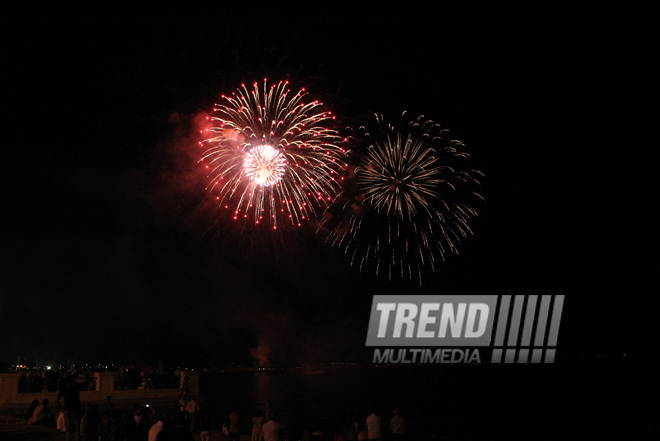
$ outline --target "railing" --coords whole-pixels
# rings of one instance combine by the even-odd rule
[[[150,388],[148,381],[142,388],[142,383],[129,389],[116,389],[116,372],[93,372],[94,381],[92,390],[90,387],[93,383],[82,381],[85,389],[81,390],[80,397],[84,402],[105,400],[107,396],[111,396],[115,399],[136,399],[177,397],[184,390],[181,386],[185,377],[187,377],[185,389],[190,395],[197,395],[199,391],[199,372],[182,372],[180,377],[166,376],[162,377],[154,376],[151,383],[154,387]],[[21,382],[22,373],[0,373],[0,405],[7,404],[30,404],[34,398],[40,400],[47,398],[53,402],[57,399],[57,389],[44,391],[41,384],[41,390],[34,391],[28,386],[35,386],[35,382]]]
[[[32,375],[23,374],[19,379],[18,388],[18,393],[37,393],[54,392],[60,390],[61,378],[58,372],[55,372],[44,375],[38,374]],[[77,382],[81,391],[90,390],[96,390],[96,376],[91,372],[79,376]]]

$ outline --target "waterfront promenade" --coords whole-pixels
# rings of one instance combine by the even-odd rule
[[[54,428],[27,424],[25,413],[33,400],[39,400],[48,399],[51,406],[56,406],[58,391],[32,392],[20,392],[19,384],[22,373],[0,373],[0,441],[16,441],[20,440],[39,441],[64,441],[65,435]],[[88,403],[101,404],[109,395],[116,407],[128,407],[135,403],[152,403],[155,407],[177,407],[182,388],[124,389],[115,389],[115,372],[95,372],[95,386],[93,390],[86,390],[80,391],[80,399],[83,405]],[[187,376],[187,387],[191,396],[197,396],[199,392],[199,372],[189,371],[180,373],[183,384],[183,378]],[[218,441],[223,439],[222,432],[212,434],[212,439]]]

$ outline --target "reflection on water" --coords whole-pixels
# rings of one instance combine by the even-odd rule
[[[260,375],[256,375],[251,379],[253,380],[251,389],[252,389],[254,393],[253,406],[257,409],[263,410],[269,407],[273,397],[272,388],[273,377],[270,375],[262,374]]]

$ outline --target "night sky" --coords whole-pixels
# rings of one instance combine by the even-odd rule
[[[88,16],[81,20],[46,14],[17,19],[11,32],[4,30],[5,140],[3,144],[0,286],[0,361],[6,365],[17,360],[100,363],[155,362],[209,366],[253,362],[263,355],[273,362],[370,361],[371,351],[363,346],[373,293],[476,294],[565,294],[567,298],[557,354],[564,357],[637,356],[636,345],[650,341],[653,327],[649,303],[657,293],[657,280],[650,281],[656,259],[650,190],[658,187],[645,170],[658,141],[649,134],[657,110],[657,29],[644,2],[633,6],[622,2],[585,8],[523,5],[443,6],[436,11],[408,10],[386,13],[348,11],[302,14],[206,13],[175,18]],[[473,167],[485,173],[480,190],[485,197],[472,237],[419,288],[415,283],[388,283],[352,269],[339,251],[325,246],[310,226],[293,232],[246,228],[227,222],[205,198],[203,173],[198,168],[197,124],[223,93],[265,78],[273,82],[288,78],[293,88],[303,88],[337,115],[338,130],[358,126],[379,113],[394,117],[406,110],[442,124],[467,145]]]

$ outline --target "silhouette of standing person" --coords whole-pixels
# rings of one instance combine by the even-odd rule
[[[239,424],[239,415],[237,406],[233,406],[231,410],[229,417],[229,427],[228,429],[229,433],[229,437],[228,441],[240,441]]]
[[[81,426],[80,421],[81,404],[79,396],[79,386],[77,382],[75,382],[73,376],[70,374],[65,377],[62,389],[59,393],[56,401],[61,407],[64,413],[66,441],[80,441],[80,430]],[[61,399],[63,403],[59,403]]]
[[[190,394],[189,378],[186,374],[183,378],[180,386],[182,394],[189,396]]]
[[[189,398],[189,399],[186,405],[186,410],[188,414],[189,423],[190,427],[190,432],[192,433],[196,431],[197,423],[197,412],[199,411],[199,407],[197,403],[194,398]]]
[[[283,441],[284,439],[283,433],[284,427],[277,419],[276,414],[271,411],[267,422],[263,424],[262,429],[262,437],[263,441]]]
[[[206,407],[202,405],[203,406],[199,406],[198,416],[200,435],[200,441],[210,441],[210,435],[211,425],[210,416],[206,409]]]
[[[260,411],[256,410],[253,416],[252,420],[251,441],[261,441],[261,428],[265,421]]]
[[[366,419],[365,424],[367,435],[367,439],[370,441],[380,441],[382,437],[382,421],[380,416],[373,409],[371,413]]]
[[[390,429],[392,436],[393,441],[404,441],[406,432],[406,422],[404,418],[400,414],[399,410],[396,407],[393,411],[393,416],[390,422]]]

